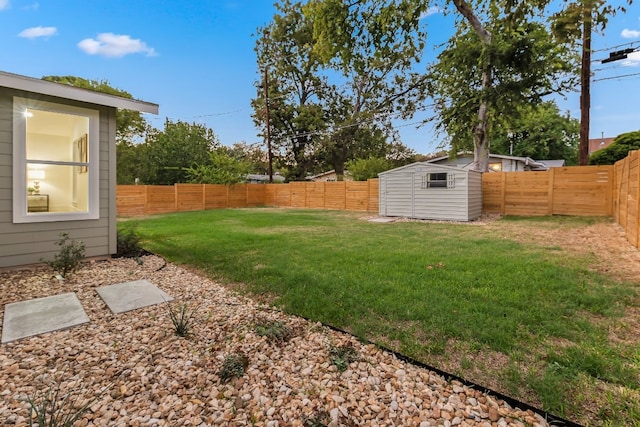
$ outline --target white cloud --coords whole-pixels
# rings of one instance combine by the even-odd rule
[[[439,13],[442,10],[436,6],[432,6],[430,7],[420,15],[419,19],[421,20],[431,15]]]
[[[111,33],[100,33],[95,40],[91,38],[82,40],[78,44],[79,48],[88,54],[93,55],[100,55],[108,57],[122,57],[129,54],[140,53],[146,53],[147,56],[156,56],[155,50],[147,46],[146,43],[138,39],[133,39],[128,35],[119,35]]]
[[[640,52],[633,52],[629,54],[628,53],[627,59],[623,60],[622,65],[625,66],[640,66]]]
[[[9,0],[0,0],[0,10],[7,9],[9,6]]]
[[[49,37],[55,35],[57,31],[56,27],[45,27],[40,26],[36,27],[28,28],[19,33],[18,36],[25,38],[33,39],[41,37]]]
[[[27,5],[22,8],[25,10],[38,10],[40,5],[38,4],[40,3],[36,2],[30,5]]]
[[[624,38],[640,38],[640,31],[638,30],[634,30],[624,29],[623,31],[622,29],[621,36]]]

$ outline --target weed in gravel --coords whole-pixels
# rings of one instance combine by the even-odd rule
[[[56,243],[60,248],[59,252],[55,255],[53,260],[44,262],[63,278],[65,278],[78,269],[81,262],[85,255],[85,244],[81,241],[71,240],[68,233],[60,233],[60,239]]]
[[[183,337],[187,337],[191,332],[195,316],[198,312],[199,306],[195,306],[190,311],[187,304],[185,303],[179,306],[177,310],[173,309],[169,302],[167,305],[170,318],[176,335]]]
[[[274,342],[283,343],[294,337],[294,333],[292,329],[282,322],[280,321],[265,319],[260,319],[255,322],[254,327],[255,332],[260,336],[265,337],[270,341]]]
[[[331,421],[330,413],[323,409],[319,409],[321,410],[316,410],[311,414],[307,417],[304,418],[303,423],[303,427],[327,427]]]
[[[249,363],[249,359],[244,353],[240,352],[229,354],[224,358],[222,366],[218,374],[222,381],[222,382],[226,382],[233,378],[238,378],[243,376],[247,368]]]
[[[104,387],[100,392],[89,399],[83,399],[80,393],[61,393],[61,381],[55,379],[47,384],[41,383],[46,387],[44,391],[38,388],[33,395],[27,397],[26,399],[29,405],[29,426],[48,427],[70,427],[86,413],[90,408],[111,386]]]
[[[345,344],[347,345],[335,346],[332,345],[329,352],[329,356],[332,364],[334,364],[340,372],[344,372],[347,368],[350,363],[354,362],[359,360],[359,355],[356,349],[350,344]]]

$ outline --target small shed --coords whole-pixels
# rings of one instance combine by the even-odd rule
[[[384,172],[379,174],[379,216],[405,217],[420,219],[425,219],[459,221],[470,221],[478,218],[482,212],[482,173],[472,170],[424,162],[418,162]]]
[[[0,71],[0,268],[36,263],[43,259],[51,259],[60,250],[56,243],[62,233],[68,233],[71,239],[80,239],[85,243],[87,257],[107,256],[117,252],[116,195],[116,110],[119,108],[154,114],[158,113],[158,104],[124,98]]]

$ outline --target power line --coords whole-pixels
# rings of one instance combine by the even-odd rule
[[[630,46],[640,42],[640,40],[637,40],[633,41],[618,45],[610,47],[598,49],[596,50],[592,50],[592,53],[600,52],[604,51],[608,51],[612,50],[625,46]]]
[[[592,82],[596,82],[608,80],[620,79],[630,77],[640,76],[640,72],[636,73],[633,73],[624,75],[620,75],[616,76],[605,77],[598,79],[592,80]]]

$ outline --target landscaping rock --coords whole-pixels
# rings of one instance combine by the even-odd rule
[[[50,384],[92,405],[77,426],[211,426],[303,426],[306,420],[316,420],[330,425],[405,426],[465,425],[547,425],[542,417],[510,406],[499,400],[460,384],[448,382],[438,375],[398,359],[392,354],[316,323],[284,314],[273,308],[244,297],[195,273],[170,264],[155,256],[145,256],[141,266],[135,260],[123,258],[90,263],[62,283],[46,269],[0,273],[0,315],[7,303],[75,291],[91,323],[0,345],[0,418],[12,425],[27,425],[29,413],[27,397],[42,398]],[[191,336],[183,338],[175,336],[166,303],[119,314],[112,314],[96,292],[95,287],[146,279],[175,299],[173,303],[198,309]],[[282,322],[297,333],[289,342],[271,342],[252,331],[256,317]],[[350,345],[358,352],[360,359],[342,373],[329,361],[330,346]],[[248,362],[243,377],[222,381],[219,375],[226,356],[240,353],[247,356]]]

